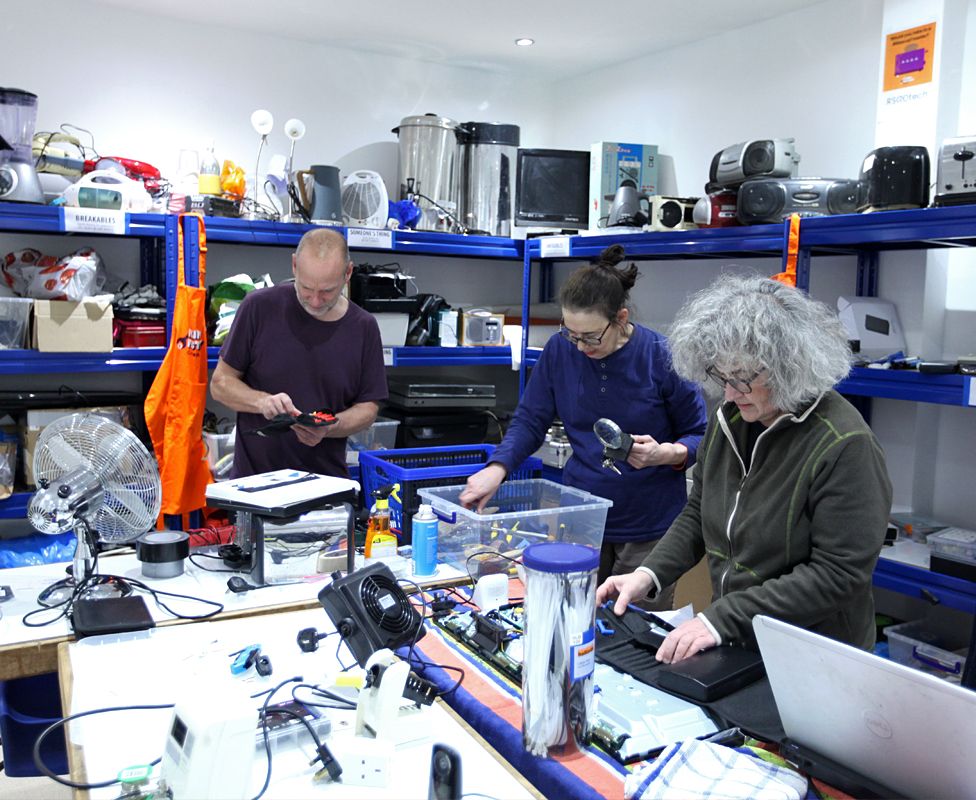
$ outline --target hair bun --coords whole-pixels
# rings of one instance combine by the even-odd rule
[[[613,267],[625,259],[625,248],[619,244],[614,244],[604,249],[599,255],[597,265],[604,267]]]

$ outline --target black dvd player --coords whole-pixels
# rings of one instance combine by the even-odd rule
[[[471,408],[490,408],[496,405],[495,385],[462,382],[442,383],[411,379],[389,378],[389,405],[403,409]]]

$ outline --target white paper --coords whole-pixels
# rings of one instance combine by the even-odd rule
[[[126,215],[123,211],[70,207],[65,206],[63,210],[64,228],[65,232],[80,232],[121,235],[126,234]]]
[[[563,257],[570,255],[570,242],[569,237],[563,236],[546,236],[540,238],[540,258]]]
[[[385,229],[357,228],[347,228],[347,242],[349,247],[359,247],[377,249],[392,249],[393,245],[393,234],[391,230]]]

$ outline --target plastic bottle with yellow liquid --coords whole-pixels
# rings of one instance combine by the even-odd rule
[[[368,562],[370,559],[377,560],[397,555],[397,537],[390,529],[390,520],[389,497],[393,490],[394,486],[385,486],[371,492],[375,502],[368,517],[364,554]]]
[[[212,140],[209,147],[201,156],[198,183],[198,190],[201,195],[218,195],[222,193],[220,176],[221,172],[219,164],[214,153],[214,144]]]

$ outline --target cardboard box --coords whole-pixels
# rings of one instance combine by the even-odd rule
[[[105,418],[129,428],[131,424],[128,406],[107,406],[106,407],[46,409],[32,409],[27,411],[21,426],[21,451],[23,458],[23,475],[26,488],[33,489],[35,485],[33,470],[33,460],[38,440],[44,428],[56,419],[72,414],[89,412]]]
[[[613,198],[622,181],[628,179],[633,180],[638,192],[649,197],[658,193],[658,149],[657,145],[610,142],[598,142],[591,145],[590,174],[589,229],[594,230],[600,227],[600,219],[605,220],[609,213]]]
[[[113,348],[113,313],[110,295],[102,295],[75,302],[71,301],[34,300],[33,348],[45,352],[111,352]]]

